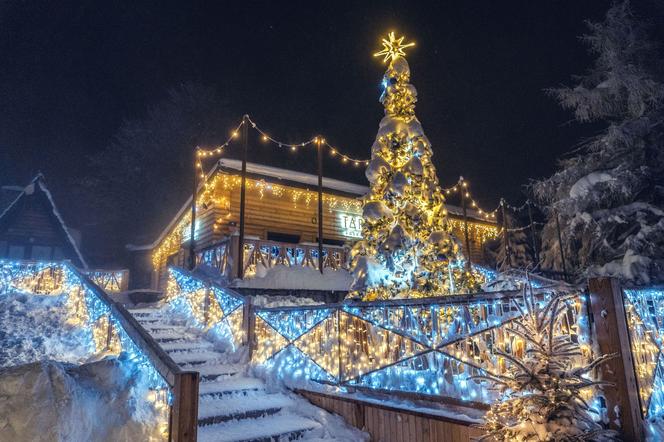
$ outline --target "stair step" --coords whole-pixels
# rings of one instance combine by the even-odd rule
[[[170,330],[179,332],[188,330],[186,326],[162,323],[149,323],[144,325],[144,329],[151,331],[156,331],[158,330],[163,331]]]
[[[155,308],[131,308],[133,309],[128,309],[131,314],[136,317],[150,315],[156,314],[160,314],[163,312],[161,309]]]
[[[211,362],[219,361],[223,356],[223,354],[218,352],[202,350],[197,350],[193,351],[189,351],[179,352],[170,353],[171,358],[177,363],[184,364],[193,364]]]
[[[306,432],[318,429],[322,426],[313,420],[286,413],[254,419],[204,426],[198,428],[198,442],[268,442],[286,440],[292,440],[300,437]]]
[[[192,335],[185,331],[181,332],[170,330],[166,330],[164,331],[150,332],[150,334],[155,340],[166,339],[179,340],[183,341],[197,339],[197,337]]]
[[[210,365],[199,367],[195,370],[200,373],[201,380],[206,381],[212,381],[221,377],[231,377],[244,372],[244,365],[236,364],[218,364],[214,365]]]
[[[170,354],[171,353],[193,350],[200,350],[213,349],[214,345],[210,342],[202,340],[193,341],[191,340],[183,340],[179,341],[175,341],[168,343],[164,343],[160,345],[163,350]]]
[[[241,376],[236,376],[220,380],[208,382],[201,382],[199,385],[199,396],[212,395],[210,396],[243,393],[262,390],[265,388],[265,384],[261,380],[254,378],[249,378]]]
[[[204,397],[199,399],[198,422],[199,426],[209,425],[224,422],[231,420],[252,419],[275,414],[281,411],[283,408],[293,404],[293,400],[282,394],[260,394],[255,396],[243,397],[236,397],[218,398]]]

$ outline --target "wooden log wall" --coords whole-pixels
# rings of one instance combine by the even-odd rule
[[[298,392],[316,406],[343,417],[347,423],[370,434],[372,442],[468,442],[483,434],[481,430],[472,427],[470,423],[459,420],[449,419],[434,415],[387,406],[338,396],[299,390]]]
[[[276,232],[300,236],[300,242],[317,242],[317,198],[314,194],[307,204],[303,196],[295,204],[287,193],[279,198],[266,191],[262,199],[259,193],[252,189],[247,192],[246,209],[246,221],[245,234],[257,236],[263,239],[267,239],[267,232]],[[343,231],[339,216],[340,210],[335,209],[331,212],[324,203],[323,222],[323,238],[344,241],[348,241],[353,239],[343,235]],[[223,229],[228,234],[232,229],[228,224],[233,222],[239,225],[240,190],[235,190],[227,193],[230,200],[230,214]]]

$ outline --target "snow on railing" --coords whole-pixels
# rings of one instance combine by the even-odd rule
[[[243,274],[245,278],[252,278],[261,269],[269,269],[277,265],[282,265],[290,267],[303,267],[318,268],[318,244],[310,243],[298,243],[298,244],[250,238],[244,238]],[[230,279],[237,274],[237,269],[233,269],[233,264],[239,262],[236,255],[238,249],[237,245],[238,237],[233,236],[202,250],[197,253],[197,264],[205,264],[218,270],[220,274]],[[323,267],[335,270],[348,269],[348,249],[342,246],[323,244]]]
[[[179,314],[189,318],[204,330],[213,330],[231,340],[235,349],[247,341],[251,346],[252,364],[296,387],[309,380],[341,389],[355,389],[394,393],[484,407],[495,399],[494,394],[486,385],[470,378],[482,374],[500,375],[507,371],[509,362],[497,355],[496,350],[520,354],[526,350],[523,339],[509,331],[507,326],[520,314],[516,304],[523,307],[523,299],[520,290],[429,298],[366,302],[346,301],[342,303],[268,308],[252,306],[244,297],[180,268],[171,267],[166,300]],[[589,357],[591,352],[585,296],[578,294],[569,303],[569,313],[561,324],[562,330],[582,345],[584,356]],[[551,294],[545,289],[535,289],[535,296],[542,301]]]
[[[623,289],[623,299],[630,338],[631,348],[643,416],[647,418],[660,417],[664,415],[664,357],[662,353],[662,347],[664,343],[664,288],[644,288],[640,289]]]
[[[179,406],[181,400],[177,385],[183,382],[175,379],[190,374],[181,370],[166,353],[162,351],[149,335],[127,311],[124,307],[113,302],[111,298],[89,278],[67,261],[38,262],[20,261],[0,261],[0,294],[15,290],[27,293],[45,295],[67,294],[67,305],[71,311],[69,324],[90,330],[90,338],[97,354],[105,353],[118,355],[121,359],[130,361],[140,367],[141,381],[151,389],[147,399],[153,403],[156,411],[161,412],[160,429],[165,438],[170,435],[171,440],[180,440],[175,436],[181,436],[183,432],[192,431],[184,428],[176,422],[169,423],[169,412],[173,413],[173,408]]]
[[[345,389],[349,388],[402,394],[484,407],[495,399],[494,394],[487,386],[471,377],[484,374],[500,375],[506,372],[509,362],[495,353],[499,349],[508,353],[521,354],[525,351],[525,340],[509,331],[507,325],[520,314],[515,304],[524,305],[519,292],[506,292],[421,299],[374,302],[347,302],[333,305],[269,308],[255,308],[253,363],[295,385],[307,379]],[[570,303],[569,313],[561,325],[563,332],[570,334],[575,341],[583,343],[585,356],[590,356],[589,331],[583,296],[576,296]],[[549,295],[541,290],[537,295],[541,300]]]

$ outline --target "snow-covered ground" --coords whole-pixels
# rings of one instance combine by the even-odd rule
[[[255,277],[235,281],[233,285],[237,287],[254,288],[285,289],[319,290],[340,291],[348,291],[353,281],[352,275],[346,270],[337,270],[325,269],[322,275],[319,270],[309,267],[277,265],[268,269],[258,265]]]
[[[45,360],[53,360],[62,362],[81,363],[91,356],[94,350],[90,331],[67,324],[67,319],[69,314],[66,305],[66,295],[36,295],[11,292],[9,293],[0,293],[0,359],[0,368]]]
[[[159,425],[157,418],[157,412],[148,401],[139,399],[149,394],[146,389],[139,381],[140,375],[130,364],[112,358],[83,365],[76,365],[50,361],[44,361],[0,370],[0,442],[33,441],[106,441],[110,442],[125,441],[154,441],[163,440],[160,434],[166,421]]]
[[[167,421],[164,416],[158,420],[159,411],[146,398],[150,393],[144,378],[134,363],[124,358],[110,357],[99,360],[104,354],[95,354],[91,331],[71,324],[70,311],[67,306],[67,295],[39,295],[11,292],[0,294],[0,442],[35,441],[149,441],[163,440],[159,435]]]

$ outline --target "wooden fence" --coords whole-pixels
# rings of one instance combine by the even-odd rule
[[[181,269],[172,269],[172,289],[178,298],[187,300],[188,308],[204,327],[210,328],[221,324],[236,345],[248,344],[251,363],[283,378],[286,382],[308,380],[332,388],[325,394],[319,387],[302,393],[313,402],[345,417],[349,422],[370,432],[375,440],[466,440],[476,432],[466,422],[415,413],[396,405],[368,403],[328,392],[358,391],[386,395],[391,398],[440,402],[484,410],[496,399],[495,393],[471,377],[480,374],[505,374],[508,368],[507,363],[496,351],[522,355],[526,350],[526,343],[507,327],[519,314],[516,304],[523,305],[520,292],[510,291],[420,299],[362,302],[348,301],[336,304],[267,308],[258,307],[233,291],[202,280]],[[661,350],[664,334],[664,289],[622,289],[615,279],[603,278],[590,279],[587,291],[578,291],[569,286],[557,287],[557,291],[568,290],[567,313],[559,325],[559,332],[568,334],[582,349],[582,359],[615,353],[620,354],[596,373],[600,378],[616,383],[614,388],[604,390],[602,397],[587,397],[591,404],[605,413],[610,427],[620,431],[625,440],[644,441],[644,423],[646,419],[664,416],[664,357]],[[542,300],[551,295],[551,289],[543,288],[534,290],[534,296]],[[403,438],[412,425],[416,439]],[[436,439],[446,433],[448,439]]]

